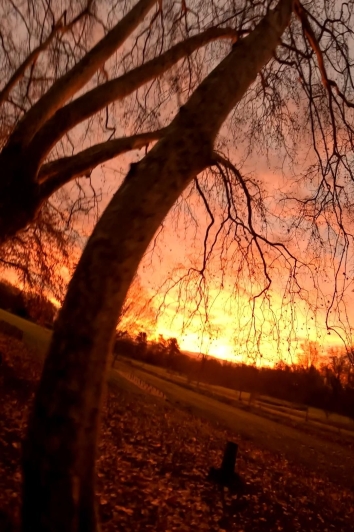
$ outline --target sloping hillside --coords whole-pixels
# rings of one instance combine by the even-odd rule
[[[354,494],[302,468],[288,462],[280,455],[263,450],[258,446],[230,431],[179,410],[164,400],[145,393],[132,383],[117,377],[116,383],[111,386],[104,409],[97,490],[104,532],[123,531],[223,531],[324,531],[328,530],[351,531],[354,518]],[[17,530],[19,525],[20,463],[20,447],[28,410],[40,368],[33,355],[21,342],[0,335],[0,349],[2,356],[0,379],[2,406],[0,413],[0,530],[10,532]],[[238,469],[244,481],[244,489],[237,494],[224,490],[206,480],[209,466],[219,466],[226,440],[238,441],[239,447]]]

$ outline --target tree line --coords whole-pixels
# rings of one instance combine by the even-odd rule
[[[254,364],[235,363],[208,356],[193,357],[181,352],[176,338],[165,339],[162,335],[156,340],[148,342],[146,332],[141,332],[134,337],[125,332],[116,335],[114,350],[114,359],[121,355],[176,372],[186,377],[186,381],[199,381],[212,385],[217,385],[229,388],[239,392],[258,393],[279,399],[314,407],[322,409],[327,412],[334,412],[354,418],[354,367],[347,353],[337,349],[330,349],[316,360],[316,367],[311,361],[309,364],[299,363],[288,364],[281,361],[271,367],[258,367]],[[299,359],[304,358],[313,348],[314,342],[305,342],[302,346],[302,353]]]
[[[8,311],[22,318],[27,319],[45,327],[50,328],[52,327],[57,313],[57,310],[53,303],[42,294],[36,292],[20,290],[20,289],[4,280],[0,280],[0,308]]]

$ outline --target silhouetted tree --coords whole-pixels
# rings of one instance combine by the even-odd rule
[[[236,241],[238,250],[232,257],[238,287],[240,272],[246,270],[253,300],[268,305],[267,293],[280,266],[288,269],[289,280],[286,290],[291,300],[305,297],[298,280],[304,275],[320,290],[317,265],[323,248],[324,223],[332,257],[339,249],[346,256],[350,239],[344,220],[351,217],[353,130],[351,124],[352,95],[350,50],[353,36],[352,2],[346,2],[339,11],[335,0],[315,0],[305,6],[298,0],[247,2],[160,2],[140,0],[88,51],[78,44],[73,55],[48,72],[56,75],[22,98],[29,106],[14,106],[17,119],[9,124],[0,158],[3,175],[0,185],[0,241],[6,242],[32,221],[45,201],[66,182],[88,173],[99,163],[126,150],[158,141],[131,169],[106,208],[87,243],[68,290],[67,296],[58,318],[37,394],[24,449],[23,531],[91,532],[98,529],[94,498],[95,463],[100,404],[106,367],[119,314],[138,266],[167,213],[192,182],[204,206],[208,221],[200,267],[193,273],[201,279],[194,297],[202,301],[206,267],[211,252]],[[206,55],[196,54],[174,78],[174,85],[184,84],[171,121],[169,112],[159,129],[124,131],[129,137],[107,139],[75,153],[69,148],[72,129],[161,75],[207,43]],[[275,143],[294,158],[299,151],[299,135],[310,141],[316,158],[304,176],[303,186],[310,185],[309,195],[289,193],[287,215],[275,212],[262,193],[262,186],[254,179],[245,176],[222,148],[222,127],[226,124],[250,141],[248,148]],[[160,78],[157,104],[148,88],[143,94],[146,105],[140,121],[160,126],[159,107],[168,83]],[[125,42],[128,60],[121,56],[117,77],[102,82],[103,66]],[[245,338],[257,347],[261,333],[254,312]],[[273,237],[274,215],[284,229],[283,238]],[[210,43],[224,39],[236,41],[232,48]],[[97,121],[108,125],[105,115],[97,115]],[[141,37],[132,37],[141,23]],[[302,191],[297,180],[292,182],[294,189]],[[54,32],[59,21],[51,16]],[[210,231],[218,217],[216,233]],[[290,249],[290,241],[301,246]],[[312,249],[314,260],[307,260]]]

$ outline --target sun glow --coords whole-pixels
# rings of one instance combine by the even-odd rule
[[[170,337],[177,337],[180,349],[187,352],[198,354],[205,354],[220,359],[232,361],[241,361],[239,357],[235,353],[235,346],[226,343],[225,339],[213,339],[202,337],[196,332],[191,332],[185,331],[180,334],[176,330],[161,326],[158,326],[157,332],[167,338]]]
[[[163,299],[164,306],[156,321],[156,335],[162,334],[165,338],[176,337],[182,351],[204,354],[237,363],[253,363],[270,366],[280,362],[297,363],[302,344],[309,341],[316,342],[321,352],[325,352],[328,347],[342,345],[337,335],[328,333],[324,325],[324,316],[322,310],[311,311],[305,302],[289,303],[284,301],[281,290],[277,291],[278,286],[274,282],[274,287],[269,293],[267,301],[268,306],[262,304],[253,306],[251,299],[244,293],[235,297],[228,289],[220,290],[210,289],[208,294],[211,304],[204,314],[200,308],[198,313],[194,311],[194,299],[189,299],[182,304],[178,298],[180,294],[178,290],[156,296],[156,303],[159,308]]]

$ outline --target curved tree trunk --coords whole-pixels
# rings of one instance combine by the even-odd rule
[[[292,0],[280,0],[278,7],[269,13],[251,34],[239,43],[203,82],[173,121],[166,134],[142,161],[132,167],[123,184],[114,196],[97,225],[89,241],[68,289],[67,297],[56,324],[29,426],[27,439],[24,446],[23,525],[23,532],[90,532],[98,529],[94,511],[94,470],[100,406],[106,366],[119,313],[129,287],[140,261],[156,231],[174,203],[196,174],[212,163],[212,153],[215,137],[229,112],[242,97],[262,67],[271,57],[281,35],[290,20]]]

